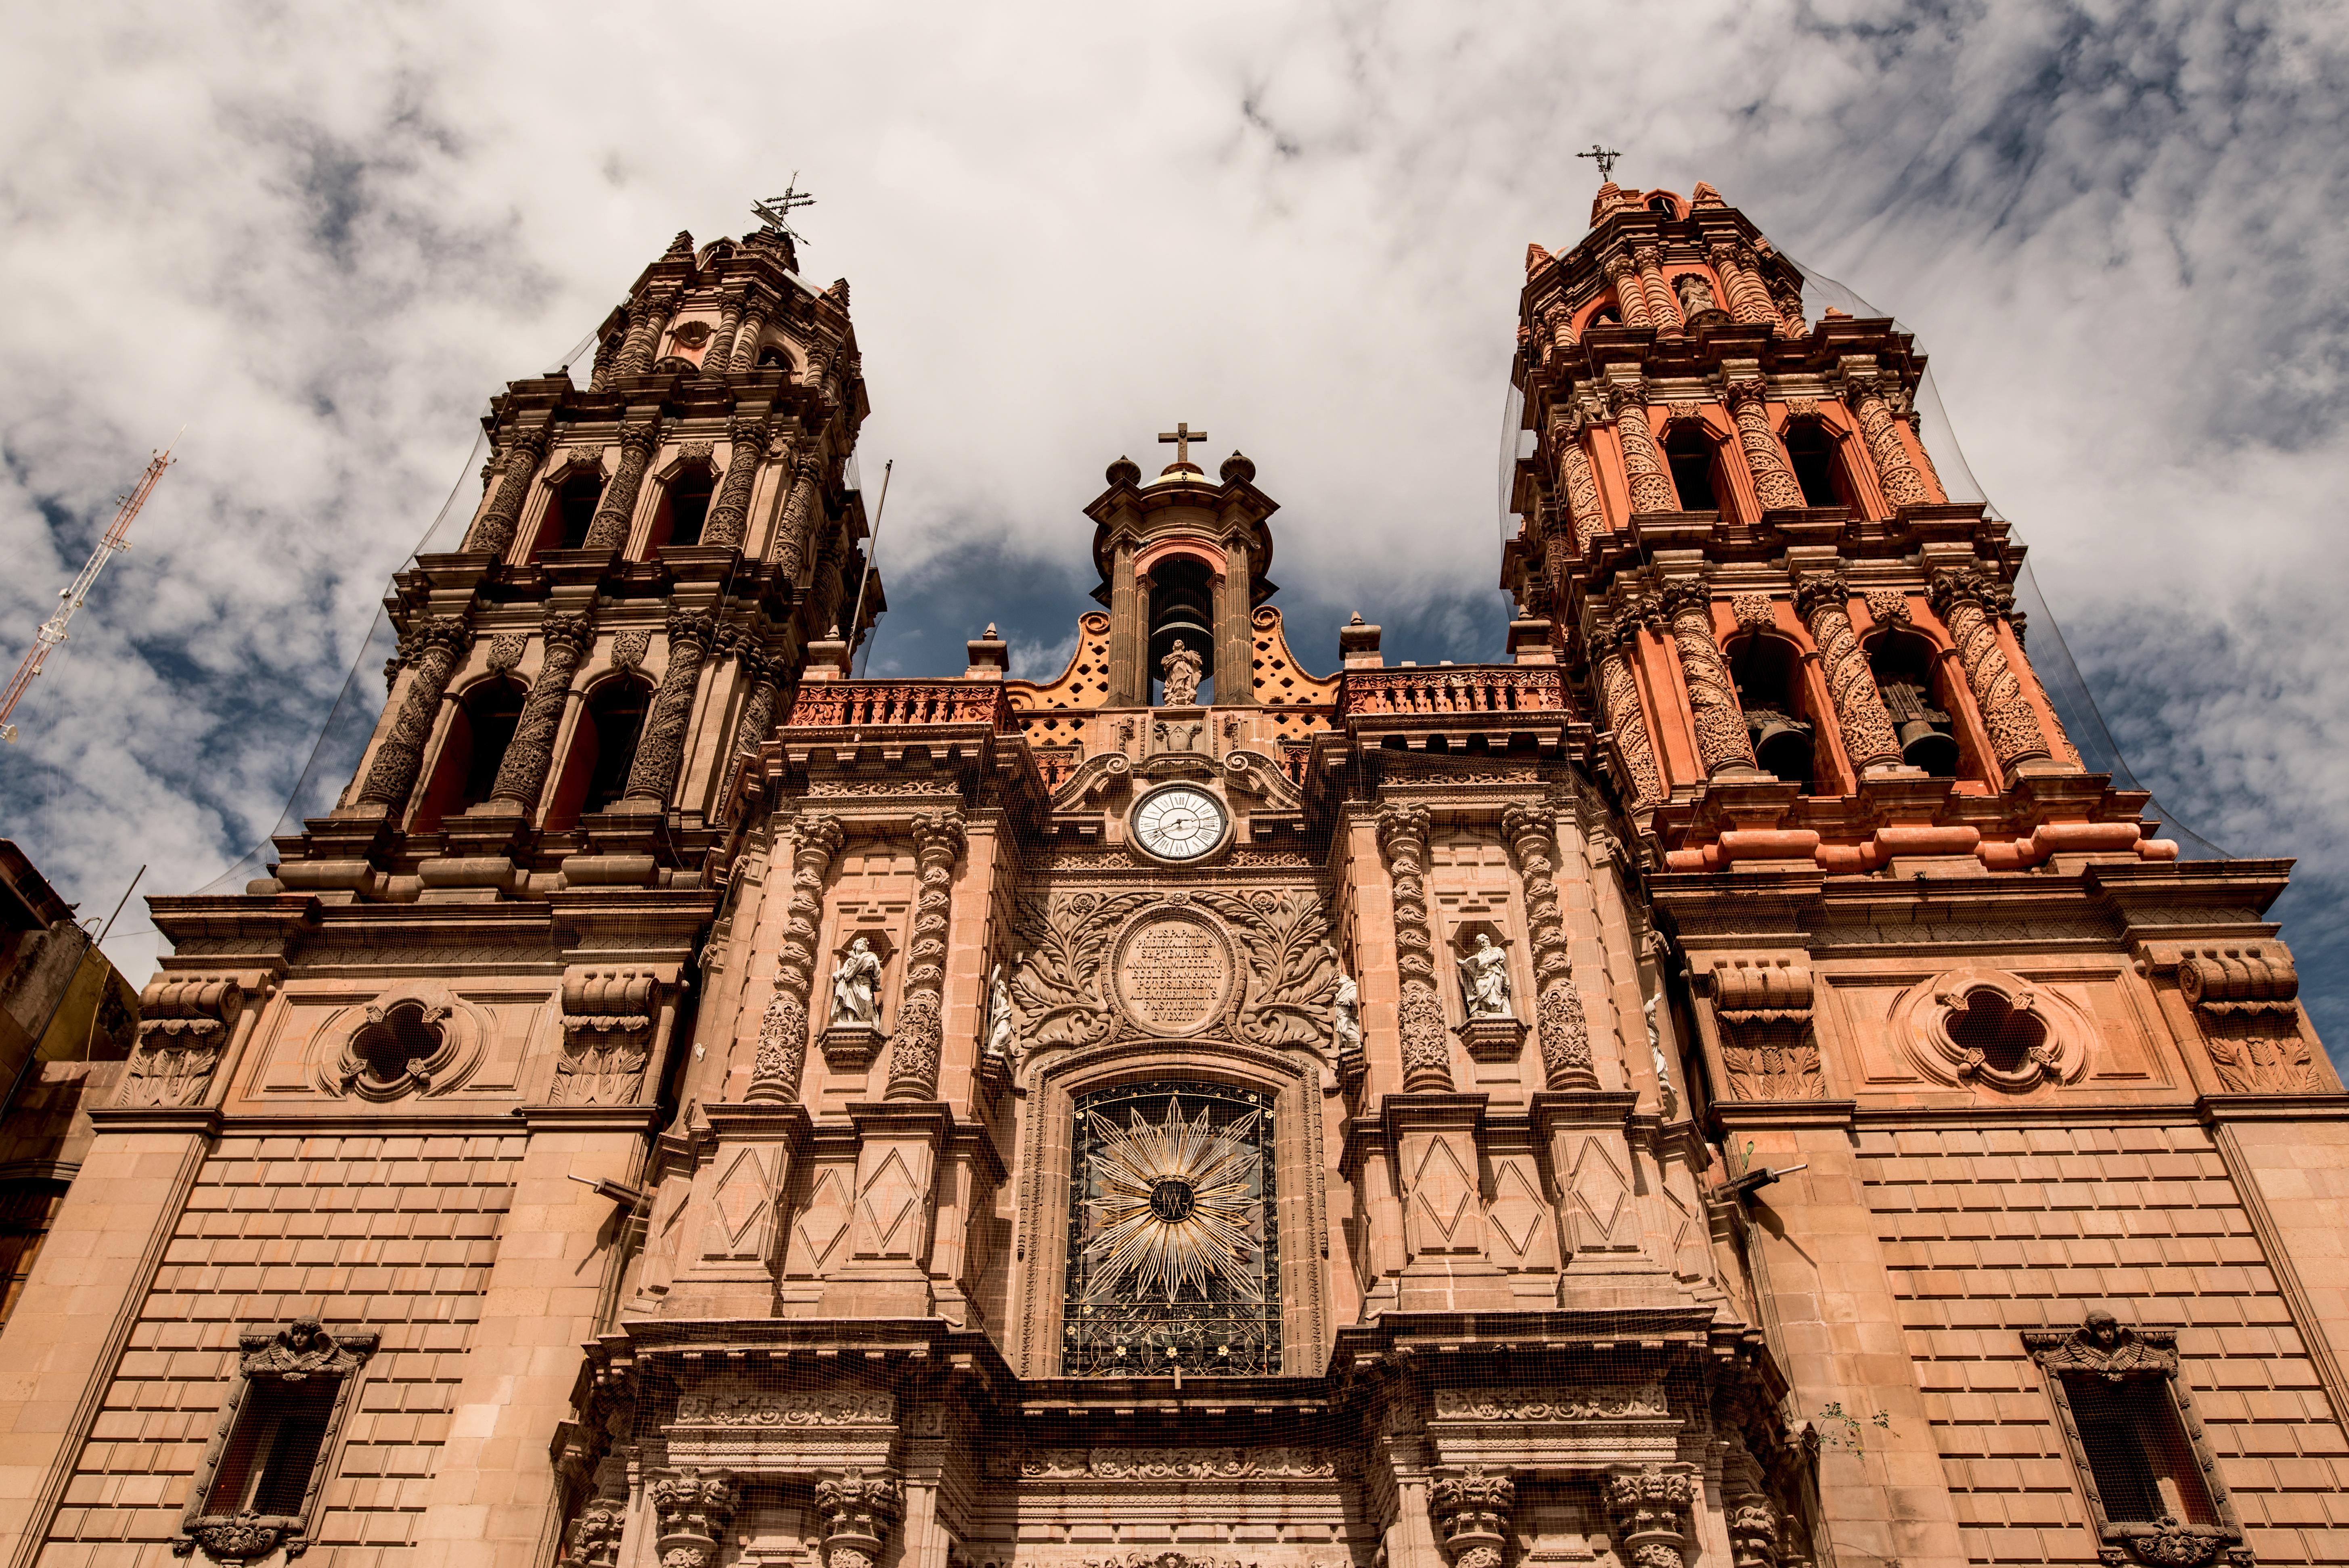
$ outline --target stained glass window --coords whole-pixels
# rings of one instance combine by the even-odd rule
[[[1273,1103],[1268,1094],[1207,1083],[1184,1082],[1121,1087],[1084,1096],[1076,1100],[1063,1368],[1071,1376],[1264,1375],[1280,1371],[1280,1309],[1272,1150]]]

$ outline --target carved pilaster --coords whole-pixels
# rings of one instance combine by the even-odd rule
[[[383,805],[397,814],[412,790],[450,677],[467,636],[465,623],[458,617],[434,617],[413,624],[402,640],[400,659],[411,670],[408,688],[390,730],[378,748],[357,796],[359,802]]]
[[[1709,778],[1734,766],[1753,769],[1756,764],[1752,741],[1732,678],[1713,628],[1710,591],[1701,583],[1677,583],[1665,588],[1661,604],[1669,622],[1688,691],[1702,763]]]
[[[1555,882],[1557,850],[1555,818],[1550,811],[1516,805],[1506,810],[1500,825],[1515,853],[1524,882],[1536,975],[1537,1036],[1549,1088],[1595,1090],[1600,1087],[1593,1065],[1586,1015],[1578,992],[1572,980],[1568,940],[1559,908],[1559,892]]]
[[[814,972],[823,883],[845,835],[838,820],[825,814],[800,819],[792,849],[793,874],[783,939],[779,949],[774,993],[763,1016],[747,1100],[787,1103],[797,1099],[808,1041],[807,1006]]]
[[[1865,372],[1849,374],[1844,381],[1844,398],[1858,423],[1888,502],[1896,509],[1930,500],[1930,494],[1911,459],[1884,398],[1878,376]]]
[[[710,341],[700,363],[700,372],[702,379],[723,379],[730,369],[734,343],[743,317],[744,301],[740,294],[730,294],[721,301],[719,324]]]
[[[729,427],[730,451],[726,470],[701,537],[704,544],[732,549],[740,549],[747,529],[750,494],[768,438],[768,428],[763,418],[737,415]]]
[[[542,425],[514,430],[501,459],[499,484],[490,506],[471,530],[463,547],[467,553],[502,554],[512,542],[522,511],[551,439],[548,428]]]
[[[1655,325],[1648,308],[1644,287],[1630,257],[1619,254],[1608,258],[1602,265],[1612,284],[1624,326],[1636,328],[1648,328]]]
[[[1649,418],[1644,387],[1619,387],[1612,389],[1612,399],[1634,512],[1672,511],[1679,510],[1678,495],[1666,470]]]
[[[1633,253],[1641,289],[1646,297],[1650,315],[1661,337],[1678,337],[1682,335],[1683,322],[1675,299],[1662,274],[1658,249],[1653,246],[1640,246]]]
[[[870,1475],[851,1468],[843,1478],[818,1480],[815,1500],[825,1526],[823,1542],[824,1568],[873,1568],[903,1507],[901,1482],[894,1473],[885,1470]]]
[[[1628,1568],[1685,1568],[1691,1547],[1688,1520],[1697,1494],[1693,1477],[1652,1464],[1637,1470],[1619,1470],[1609,1478],[1604,1490],[1619,1556]]]
[[[1764,510],[1801,508],[1807,502],[1787,459],[1783,445],[1769,425],[1766,409],[1766,387],[1757,377],[1730,382],[1726,393],[1738,432],[1741,448],[1755,483],[1757,494]]]
[[[1424,882],[1430,816],[1423,808],[1390,805],[1381,808],[1376,823],[1379,841],[1389,865],[1392,894],[1394,935],[1400,984],[1398,1013],[1405,1091],[1444,1091],[1453,1088],[1442,1005],[1436,990],[1433,946]]]
[[[715,635],[715,623],[708,613],[672,610],[667,619],[668,657],[664,677],[655,697],[631,769],[624,798],[667,802],[682,764],[684,741],[698,685],[699,673]]]
[[[1840,574],[1826,573],[1805,577],[1798,585],[1795,603],[1821,655],[1822,672],[1828,686],[1846,749],[1855,769],[1901,762],[1899,741],[1868,660],[1858,645],[1847,611],[1850,591]]]
[[[551,766],[554,745],[580,659],[594,639],[592,622],[587,615],[565,614],[550,609],[542,620],[543,658],[491,791],[492,799],[534,807]]]
[[[719,1542],[742,1498],[740,1487],[730,1478],[689,1472],[654,1480],[646,1494],[660,1526],[657,1548],[660,1568],[714,1568],[719,1560]]]
[[[784,503],[782,515],[768,557],[789,577],[796,578],[806,564],[813,521],[821,512],[820,498],[822,459],[817,451],[810,449],[800,453],[793,480]]]
[[[1515,1496],[1514,1481],[1506,1475],[1491,1475],[1475,1467],[1465,1473],[1437,1477],[1429,1487],[1430,1511],[1444,1553],[1453,1568],[1503,1568]]]
[[[967,837],[961,814],[947,810],[917,818],[914,827],[919,878],[898,1026],[892,1042],[887,1099],[926,1100],[936,1096],[943,1035],[943,988],[953,873]]]
[[[2022,761],[2051,756],[2044,736],[1997,638],[1994,616],[2003,614],[2008,597],[2002,587],[1980,571],[1936,572],[1930,586],[1930,603],[1947,626],[1996,754],[2002,767],[2010,769]]]
[[[625,423],[618,434],[622,453],[616,475],[607,484],[583,542],[583,549],[617,550],[626,543],[645,475],[658,441],[657,424],[650,420]]]

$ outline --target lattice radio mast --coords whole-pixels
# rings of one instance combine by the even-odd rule
[[[36,640],[0,697],[0,739],[12,744],[17,738],[17,727],[8,720],[35,677],[38,676],[49,653],[68,639],[67,627],[75,612],[81,606],[108,562],[117,553],[129,548],[126,538],[130,524],[172,459],[170,448],[152,457],[130,495],[121,498],[115,520],[72,584],[60,592],[58,606],[36,631]]]

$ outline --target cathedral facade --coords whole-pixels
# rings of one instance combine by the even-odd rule
[[[1090,516],[1100,588],[1057,679],[1017,681],[991,626],[957,677],[858,679],[851,655],[881,603],[851,463],[866,398],[846,287],[802,281],[787,232],[669,248],[605,322],[593,377],[512,382],[488,416],[497,453],[461,550],[418,557],[389,600],[402,637],[383,715],[348,789],[243,895],[150,900],[173,944],[0,1345],[0,1563],[495,1568],[1944,1568],[2021,1562],[2187,1568],[2346,1562],[2349,1100],[2307,1022],[2269,907],[2285,861],[2181,861],[2133,793],[2085,769],[2035,675],[2009,590],[2022,553],[2002,522],[1945,494],[1911,412],[1923,359],[1892,321],[1803,315],[1800,273],[1707,185],[1686,196],[1606,185],[1573,248],[1529,251],[1515,364],[1529,438],[1502,577],[1519,607],[1494,663],[1391,666],[1359,616],[1316,676],[1274,604],[1275,503],[1248,458],[1110,465]]]

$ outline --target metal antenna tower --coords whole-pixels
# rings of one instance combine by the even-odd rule
[[[36,640],[0,697],[0,739],[12,744],[17,738],[17,727],[8,720],[35,677],[38,676],[50,651],[67,641],[67,624],[85,600],[111,556],[129,548],[127,534],[130,524],[172,459],[169,449],[153,455],[130,495],[121,498],[116,518],[73,583],[60,592],[58,605],[36,631]]]

